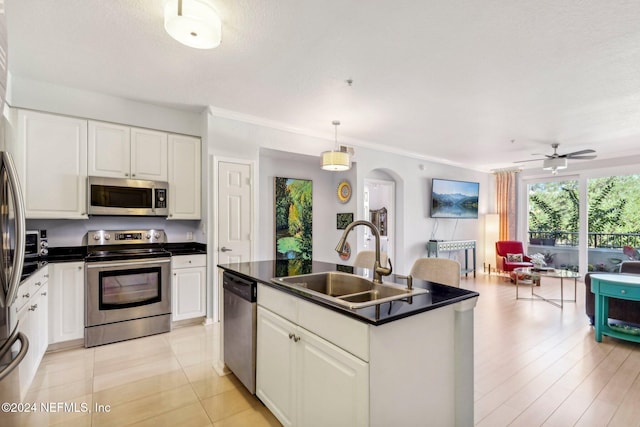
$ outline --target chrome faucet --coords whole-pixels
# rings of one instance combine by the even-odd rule
[[[376,226],[371,222],[363,220],[357,220],[347,225],[335,249],[340,254],[345,251],[346,239],[350,231],[355,227],[359,225],[364,225],[370,228],[375,236],[375,255],[374,274],[373,283],[382,283],[382,276],[387,276],[391,274],[392,270],[392,266],[389,259],[389,267],[382,267],[380,260],[380,235]]]

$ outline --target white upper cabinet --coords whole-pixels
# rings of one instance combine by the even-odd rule
[[[25,198],[26,218],[79,219],[88,219],[86,211],[87,159],[87,120],[23,110],[19,110],[17,120],[17,143],[12,146]]]
[[[100,122],[89,121],[88,128],[89,135],[88,162],[88,174],[91,176],[98,176],[120,178],[129,177],[130,169],[130,127]]]
[[[168,219],[201,219],[201,142],[199,138],[182,135],[169,135],[168,139],[169,147],[169,215]]]
[[[160,181],[167,181],[168,177],[168,154],[167,150],[168,142],[168,138],[166,133],[152,130],[136,128],[131,128],[131,176],[135,179],[140,179]]]
[[[103,122],[89,121],[89,141],[88,168],[90,176],[167,181],[168,174],[167,159],[167,134],[163,132],[126,126]]]

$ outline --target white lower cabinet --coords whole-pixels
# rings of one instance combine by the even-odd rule
[[[26,335],[29,341],[29,348],[25,357],[19,366],[20,397],[22,402],[35,376],[36,372],[48,345],[48,331],[47,327],[48,317],[48,304],[49,298],[48,294],[47,271],[46,267],[34,275],[20,286],[19,294],[29,295],[28,300],[17,311],[18,330]]]
[[[206,316],[206,255],[185,255],[172,257],[172,321],[177,321]]]
[[[49,340],[50,344],[84,338],[84,311],[85,303],[84,299],[85,291],[84,262],[68,262],[64,263],[49,263],[50,279]]]
[[[256,394],[284,426],[367,426],[368,420],[369,364],[330,342],[268,310],[259,305],[257,325],[257,387]]]
[[[360,426],[383,427],[401,425],[460,426],[473,425],[473,310],[476,298],[418,313],[378,325],[369,324],[258,282],[257,359],[256,394],[284,426]]]

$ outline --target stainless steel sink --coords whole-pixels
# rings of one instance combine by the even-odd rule
[[[361,308],[395,300],[403,299],[428,292],[424,289],[409,289],[398,284],[390,283],[378,284],[364,277],[341,272],[325,272],[278,278],[272,278],[273,282],[306,294],[320,298],[331,303],[352,309]]]

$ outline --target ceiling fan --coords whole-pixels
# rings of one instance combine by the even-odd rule
[[[552,155],[539,154],[546,156],[543,158],[517,161],[514,163],[519,163],[543,160],[543,170],[551,170],[553,174],[557,174],[558,170],[567,168],[568,163],[568,159],[587,160],[597,158],[596,154],[590,154],[596,151],[592,149],[586,149],[564,154],[557,154],[557,148],[559,147],[559,143],[552,143],[551,146],[554,151]]]

